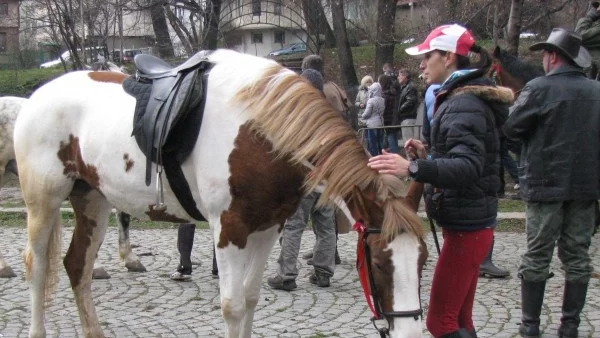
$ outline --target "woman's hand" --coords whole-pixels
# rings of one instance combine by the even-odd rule
[[[412,159],[424,159],[427,157],[427,153],[425,147],[422,142],[423,141],[413,139],[411,138],[405,142],[404,148],[407,155]]]
[[[383,154],[369,158],[368,167],[377,170],[381,174],[390,174],[395,175],[399,177],[404,177],[408,176],[408,167],[410,162],[401,156],[397,154],[393,153],[389,153],[383,149]]]

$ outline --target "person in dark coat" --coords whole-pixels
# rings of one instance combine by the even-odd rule
[[[419,104],[417,90],[413,85],[411,79],[411,75],[408,69],[403,68],[398,71],[397,80],[399,84],[399,91],[396,97],[395,109],[393,123],[395,125],[401,125],[404,120],[411,119],[415,119],[417,115],[417,109]],[[388,133],[388,138],[390,138],[390,144],[395,138],[395,143],[397,144],[401,130],[396,130],[400,132],[393,134],[393,139],[391,139]]]
[[[494,228],[497,224],[497,192],[499,188],[499,153],[500,149],[499,128],[507,118],[509,105],[513,99],[513,93],[509,88],[496,87],[486,75],[491,62],[486,50],[476,45],[471,33],[464,27],[456,24],[440,26],[433,30],[422,44],[405,50],[409,55],[424,55],[420,67],[428,84],[441,83],[441,88],[437,91],[431,128],[429,155],[421,141],[410,139],[405,144],[405,149],[411,160],[407,160],[399,155],[387,153],[371,158],[368,165],[382,174],[392,174],[425,183],[425,201],[428,214],[442,227],[444,240],[433,278],[426,324],[433,337],[460,338],[476,337],[472,317],[472,312],[480,265],[484,260],[492,244]],[[479,62],[472,65],[468,56],[471,52],[479,54]]]
[[[543,65],[546,76],[539,77],[527,83],[510,111],[509,117],[503,129],[505,136],[522,142],[519,170],[519,178],[521,198],[527,203],[526,218],[527,252],[523,255],[518,275],[521,280],[522,318],[519,333],[525,337],[540,337],[540,316],[547,279],[552,275],[549,270],[555,245],[565,273],[565,281],[561,320],[557,336],[567,338],[577,337],[581,313],[585,303],[589,281],[593,270],[589,250],[596,220],[597,201],[600,197],[600,99],[600,83],[586,78],[584,71],[591,63],[591,57],[585,48],[581,46],[581,37],[576,33],[560,28],[554,28],[546,42],[534,44],[529,49],[533,51],[543,50]]]

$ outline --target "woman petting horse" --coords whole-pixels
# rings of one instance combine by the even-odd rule
[[[415,212],[419,195],[418,185],[413,184],[405,200],[406,183],[393,175],[381,175],[367,167],[368,156],[348,124],[326,102],[322,94],[298,75],[270,60],[220,49],[208,55],[207,60],[213,65],[207,80],[202,124],[193,148],[181,168],[190,187],[194,203],[208,221],[213,232],[220,277],[221,310],[226,324],[226,337],[250,337],[266,261],[284,222],[296,209],[303,193],[325,183],[320,203],[333,199],[346,206],[363,234],[359,246],[365,248],[367,280],[365,292],[371,292],[377,317],[388,320],[390,336],[396,338],[421,337],[419,289],[420,271],[427,257],[421,223]],[[137,217],[159,219],[180,223],[193,220],[177,199],[168,183],[164,183],[164,199],[167,209],[157,207],[154,174],[150,186],[144,184],[146,158],[132,136],[135,100],[122,89],[125,74],[83,71],[66,74],[38,89],[27,102],[15,126],[15,145],[22,189],[28,212],[28,238],[26,264],[32,295],[30,337],[44,337],[46,333],[44,322],[46,300],[55,284],[60,254],[60,203],[70,197],[76,216],[76,224],[64,264],[72,285],[85,337],[103,337],[91,293],[92,266],[106,230],[108,216],[113,205]]]
[[[492,244],[494,228],[496,224],[499,182],[499,126],[505,121],[513,95],[509,89],[494,86],[485,74],[491,63],[487,52],[475,44],[475,40],[467,29],[455,24],[436,27],[422,44],[405,50],[409,55],[423,55],[420,67],[428,84],[442,83],[436,95],[430,135],[430,152],[428,156],[422,142],[411,139],[405,145],[406,152],[416,160],[408,160],[396,154],[384,154],[370,159],[369,166],[381,173],[413,178],[417,181],[426,183],[425,199],[428,213],[443,229],[444,242],[433,277],[429,308],[427,315],[427,328],[435,338],[467,338],[476,337],[472,316],[472,312],[480,265],[484,260]],[[470,52],[479,54],[479,63],[471,65],[469,57]]]
[[[6,170],[18,175],[18,173],[13,145],[13,132],[16,119],[22,106],[28,99],[17,97],[0,97],[0,187],[2,183]],[[117,224],[119,236],[119,252],[120,256],[125,262],[126,269],[131,272],[146,272],[145,268],[136,254],[132,252],[129,237],[129,215],[119,212],[117,214]],[[0,278],[6,278],[17,277],[13,270],[6,262],[0,252]],[[101,266],[94,269],[94,278],[101,279],[111,278]]]

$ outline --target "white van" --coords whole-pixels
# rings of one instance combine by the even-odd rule
[[[106,61],[106,58],[104,54],[104,48],[99,46],[91,49],[90,47],[86,47],[86,63],[91,63],[92,61],[90,51],[97,53],[97,61],[102,62]],[[55,60],[50,61],[40,64],[39,68],[50,68],[59,66],[62,64],[60,58]],[[68,64],[72,63],[71,62],[71,53],[67,50],[61,54],[62,59]]]

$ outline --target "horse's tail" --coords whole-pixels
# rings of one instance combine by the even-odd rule
[[[45,301],[49,302],[58,282],[58,270],[60,269],[61,259],[62,229],[60,211],[57,216],[52,222],[47,244],[46,254],[42,257],[37,257],[45,260],[45,266],[46,266],[44,279]],[[36,237],[40,231],[39,227],[45,225],[45,223],[33,222],[28,218],[28,241],[24,256],[26,268],[26,278],[29,282],[33,263],[32,241],[32,237]]]

